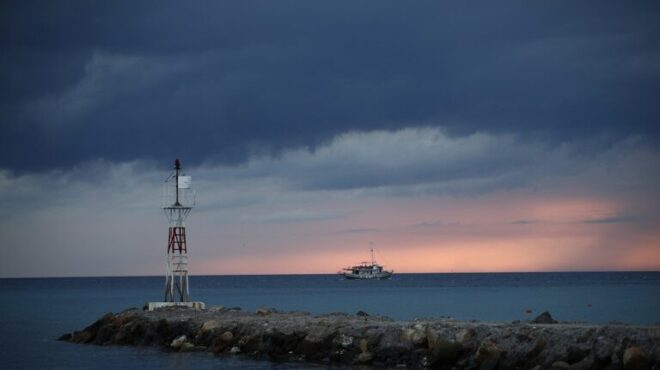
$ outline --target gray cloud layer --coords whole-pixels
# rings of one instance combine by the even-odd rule
[[[302,244],[297,238],[316,240],[331,238],[339,243],[345,238],[367,235],[388,235],[397,230],[413,230],[415,234],[469,226],[470,234],[489,233],[488,225],[475,224],[469,219],[432,219],[414,224],[415,214],[397,224],[380,223],[373,207],[398,199],[398,204],[420,198],[432,201],[443,197],[463,201],[507,193],[554,199],[596,199],[617,203],[616,214],[595,214],[589,220],[576,216],[548,221],[595,227],[599,225],[620,224],[640,237],[656,231],[660,220],[657,208],[660,175],[658,151],[636,138],[625,139],[606,149],[584,153],[578,145],[567,143],[557,147],[508,135],[476,134],[452,137],[435,127],[394,131],[355,132],[342,135],[314,151],[288,150],[276,159],[268,156],[255,157],[241,166],[230,167],[214,165],[186,166],[199,192],[198,204],[190,218],[196,261],[228,256],[263,255],[273,249],[286,253],[315,250],[313,245]],[[98,275],[160,273],[162,269],[163,233],[166,224],[159,209],[159,185],[167,175],[167,170],[153,167],[149,162],[128,162],[119,164],[105,161],[92,161],[66,171],[19,175],[0,170],[0,231],[17,251],[0,262],[4,276],[93,274]],[[501,219],[497,229],[513,224],[521,227],[541,225],[547,221],[530,214],[528,219]],[[375,224],[364,224],[366,218]]]
[[[596,2],[527,4],[520,2],[485,2],[479,7],[461,3],[409,3],[373,1],[198,2],[192,5],[157,1],[116,3],[76,1],[51,3],[23,1],[2,3],[0,11],[0,167],[21,172],[65,168],[97,158],[114,162],[182,156],[190,163],[244,163],[253,155],[278,155],[288,148],[304,147],[315,148],[344,132],[399,129],[416,126],[443,126],[449,135],[466,135],[478,132],[513,134],[554,144],[566,141],[589,140],[594,134],[609,137],[601,146],[620,141],[620,136],[642,135],[657,143],[660,111],[656,102],[660,89],[659,8],[655,2],[629,4]],[[464,169],[445,167],[442,176],[463,176]],[[334,182],[331,187],[352,187],[358,184]],[[370,178],[375,184],[387,175],[379,173]],[[400,176],[405,183],[414,173]]]

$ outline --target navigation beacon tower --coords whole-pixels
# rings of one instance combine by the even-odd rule
[[[164,182],[162,190],[162,206],[169,223],[167,254],[167,266],[164,301],[158,302],[149,302],[145,303],[145,309],[152,311],[160,308],[176,306],[183,306],[196,309],[205,309],[204,302],[190,300],[188,272],[187,240],[185,226],[185,220],[195,204],[196,194],[192,187],[191,177],[183,175],[180,159],[175,159],[174,170]]]
[[[183,176],[180,159],[176,159],[174,165],[174,171],[166,180],[163,186],[163,209],[169,222],[169,227],[167,253],[167,268],[165,288],[165,302],[190,302],[188,271],[187,243],[185,226],[184,222],[195,203],[195,193],[192,187],[191,176]]]

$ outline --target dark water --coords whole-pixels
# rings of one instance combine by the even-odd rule
[[[390,281],[344,281],[333,275],[222,276],[196,276],[191,278],[191,293],[194,299],[204,301],[209,305],[240,306],[249,311],[264,306],[285,310],[300,310],[315,313],[366,311],[399,319],[446,316],[467,320],[502,321],[527,319],[547,309],[559,320],[600,323],[619,321],[634,324],[660,323],[660,272],[599,272],[590,273],[422,274],[398,274]],[[311,369],[319,366],[295,364],[274,364],[250,360],[219,358],[206,354],[166,354],[154,349],[86,346],[54,341],[60,334],[84,327],[108,311],[116,312],[129,307],[140,307],[147,301],[161,301],[164,282],[164,277],[119,277],[115,278],[76,278],[0,279],[0,358],[4,369],[60,368],[167,369],[208,369],[225,368],[248,369]],[[524,313],[530,308],[534,314]]]

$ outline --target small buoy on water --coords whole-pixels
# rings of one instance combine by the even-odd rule
[[[588,302],[587,307],[591,308],[593,306],[591,305],[593,304],[589,303]]]
[[[531,314],[532,312],[532,310],[531,309],[527,309],[524,311],[528,314]]]

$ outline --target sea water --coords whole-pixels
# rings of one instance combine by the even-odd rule
[[[355,313],[359,310],[403,320],[418,318],[451,317],[462,320],[500,321],[527,320],[547,309],[557,320],[596,323],[620,322],[634,324],[654,324],[660,322],[660,272],[593,272],[583,273],[411,274],[398,274],[386,281],[349,281],[333,275],[194,276],[190,278],[192,299],[203,301],[209,306],[240,307],[246,311],[266,306],[285,311],[306,311],[316,314],[335,312]],[[91,278],[56,278],[0,279],[0,358],[4,369],[85,369],[89,368],[126,369],[209,369],[225,368],[246,369],[319,369],[321,365],[274,363],[237,358],[219,358],[207,353],[167,353],[151,348],[80,345],[55,341],[61,334],[85,327],[107,312],[117,312],[130,307],[142,307],[145,302],[163,300],[164,277],[95,277]]]

